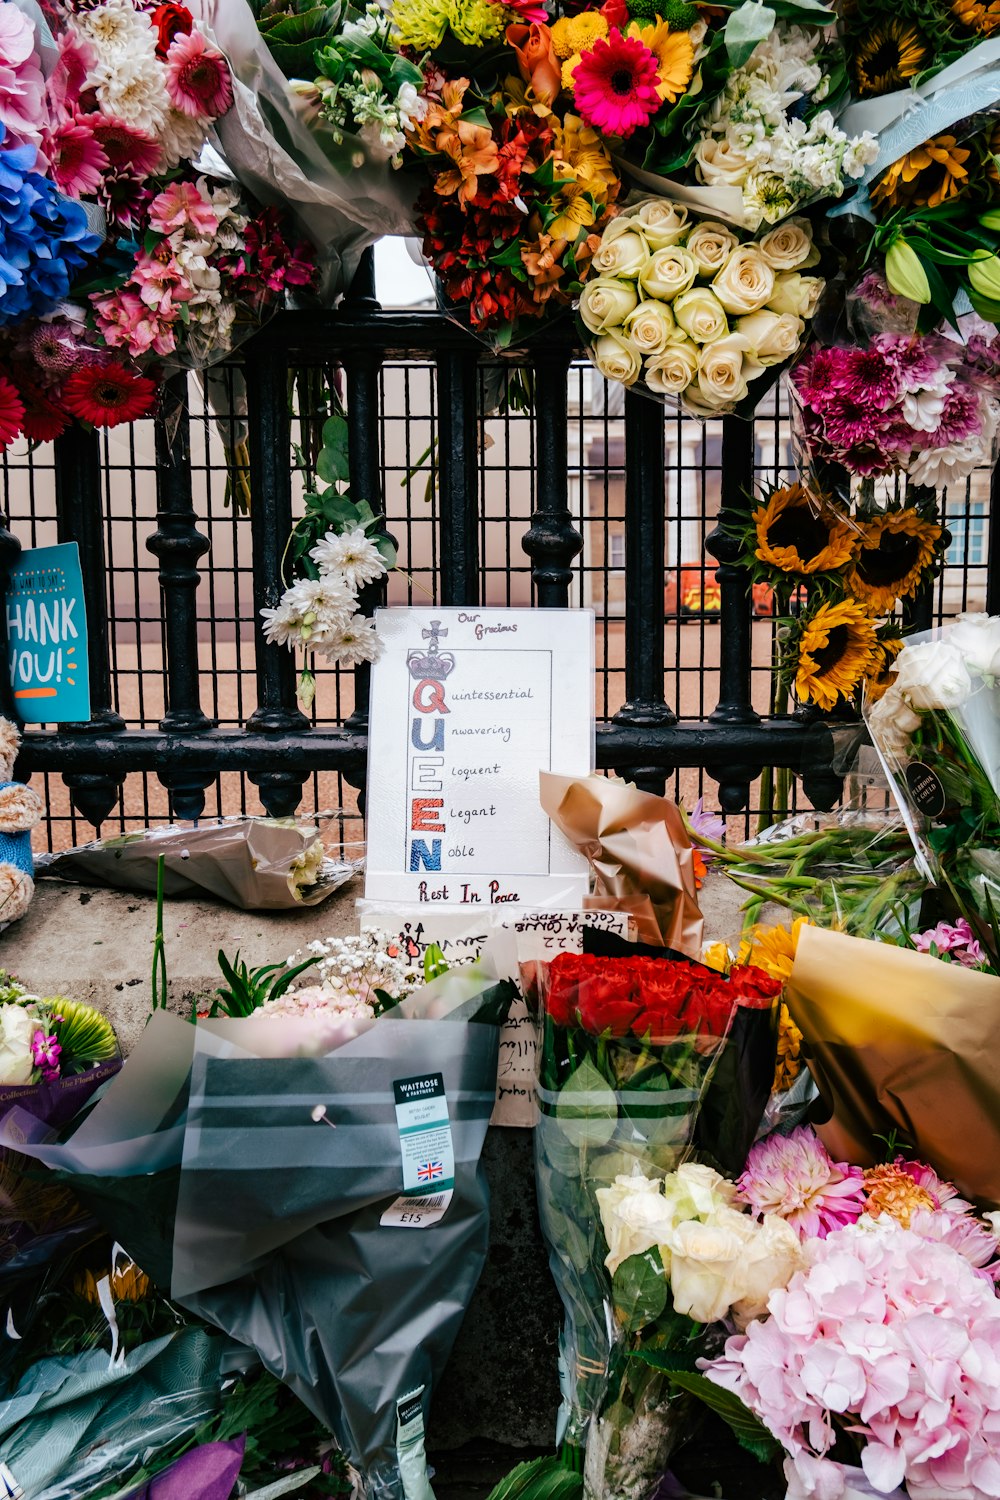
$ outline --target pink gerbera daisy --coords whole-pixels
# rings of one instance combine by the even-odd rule
[[[203,35],[194,29],[190,33],[177,35],[169,48],[166,59],[166,85],[171,102],[176,109],[193,118],[204,117],[215,119],[229,109],[233,99],[232,84],[228,65],[222,54],[209,48]]]
[[[772,1135],[756,1143],[750,1151],[744,1172],[737,1183],[740,1196],[759,1215],[773,1213],[787,1220],[803,1238],[820,1238],[857,1220],[865,1208],[864,1179],[859,1168],[834,1162],[813,1131],[801,1125],[785,1136]]]
[[[659,68],[656,56],[637,38],[623,37],[618,29],[611,29],[607,40],[597,39],[592,50],[584,53],[573,74],[574,96],[577,109],[583,120],[609,136],[626,138],[658,112],[662,102],[658,94]]]
[[[15,386],[4,374],[0,373],[0,448],[5,448],[19,436],[23,427],[25,412],[23,403]]]
[[[120,121],[100,116],[91,121],[93,135],[103,151],[111,168],[118,173],[141,179],[150,176],[159,164],[161,152],[159,144],[152,138]]]
[[[44,150],[50,164],[53,179],[64,194],[76,198],[97,193],[102,180],[102,175],[109,165],[108,157],[85,116],[77,120],[67,120],[57,126],[44,137]]]

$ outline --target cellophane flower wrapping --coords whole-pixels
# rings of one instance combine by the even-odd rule
[[[821,259],[807,218],[790,218],[755,237],[661,197],[631,204],[605,229],[580,298],[579,316],[589,357],[601,375],[703,419],[730,414],[748,416],[802,344],[826,283],[815,271]]]
[[[338,132],[318,115],[314,102],[295,91],[275,60],[246,0],[199,0],[192,8],[230,63],[234,88],[234,105],[217,127],[223,155],[238,179],[261,202],[288,208],[301,231],[320,251],[320,298],[327,306],[348,287],[364,250],[383,234],[413,234],[413,183],[391,167],[392,152],[378,140],[351,133],[338,140]]]
[[[428,1484],[423,1439],[431,1396],[484,1263],[489,1233],[488,1190],[478,1161],[495,1100],[499,1026],[510,995],[488,970],[478,967],[445,974],[378,1019],[345,1014],[338,1029],[305,1024],[305,1046],[294,1015],[189,1024],[158,1011],[119,1081],[92,1113],[80,1138],[53,1144],[9,1121],[2,1142],[86,1185],[87,1196],[111,1234],[170,1291],[172,1300],[257,1351],[261,1360],[332,1432],[354,1465],[363,1494],[395,1500]],[[417,1168],[417,1184],[407,1181],[396,1084],[438,1080],[448,1140],[437,1139]]]
[[[539,1120],[535,1137],[539,1211],[552,1271],[565,1310],[560,1345],[561,1407],[556,1438],[570,1450],[587,1450],[587,1491],[598,1500],[621,1496],[635,1500],[661,1472],[676,1430],[666,1413],[669,1399],[666,1380],[643,1378],[631,1385],[620,1364],[627,1334],[614,1309],[634,1303],[638,1289],[614,1285],[605,1263],[609,1251],[602,1229],[596,1192],[636,1173],[652,1180],[673,1171],[691,1152],[700,1105],[725,1049],[745,980],[749,990],[766,977],[751,969],[727,978],[685,961],[562,955],[538,971],[542,1012],[538,1067]]]
[[[981,919],[996,957],[996,917],[1000,910],[1000,716],[1000,618],[980,612],[963,614],[932,631],[909,636],[892,666],[893,684],[879,700],[865,703],[864,716],[925,875],[961,896],[966,894]]]

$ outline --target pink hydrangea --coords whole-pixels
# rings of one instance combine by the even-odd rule
[[[0,122],[5,126],[4,147],[8,148],[24,144],[40,145],[41,129],[46,117],[45,98],[45,83],[35,46],[35,30],[31,20],[14,4],[2,4],[0,8]]]
[[[794,1226],[802,1238],[821,1237],[856,1220],[864,1210],[864,1179],[860,1169],[844,1163],[835,1163],[813,1131],[801,1125],[785,1136],[774,1134],[756,1143],[750,1151],[744,1171],[737,1184],[740,1196],[759,1215],[776,1213]]]
[[[910,1500],[1000,1495],[1000,1303],[992,1286],[958,1249],[890,1223],[873,1228],[851,1226],[804,1246],[810,1265],[768,1298],[768,1317],[727,1342],[723,1359],[702,1366],[709,1379],[735,1392],[782,1444],[788,1455],[789,1494],[835,1500],[844,1492],[844,1473],[828,1456],[840,1433],[851,1433],[862,1442],[861,1463],[871,1486],[887,1495],[905,1482]]]

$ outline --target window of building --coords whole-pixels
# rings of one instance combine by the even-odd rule
[[[985,566],[987,551],[987,506],[985,501],[970,500],[961,510],[946,510],[945,523],[952,536],[946,559],[947,567]]]
[[[607,539],[608,557],[608,568],[613,571],[620,571],[625,569],[625,537],[624,532],[609,532]]]

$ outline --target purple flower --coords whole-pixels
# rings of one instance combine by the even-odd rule
[[[873,441],[875,433],[872,408],[863,401],[853,398],[844,393],[835,393],[827,401],[824,413],[827,438],[840,449],[847,450]]]
[[[47,1081],[54,1081],[60,1077],[60,1057],[62,1049],[55,1034],[47,1034],[40,1028],[33,1033],[31,1048],[34,1066],[42,1071],[42,1077]]]
[[[698,838],[699,833],[717,842],[722,840],[726,832],[725,818],[705,811],[703,797],[699,797],[688,819],[689,826],[695,843],[699,844],[704,864],[709,865],[716,856],[710,849],[702,848]]]
[[[857,350],[846,372],[841,388],[845,396],[863,406],[874,406],[884,412],[898,399],[900,383],[897,370],[881,351],[875,348]]]
[[[947,961],[954,961],[965,967],[974,968],[986,963],[986,956],[981,945],[975,937],[968,921],[963,916],[953,926],[943,921],[933,928],[912,936],[913,945],[918,951],[929,952],[934,949],[935,955]]]

